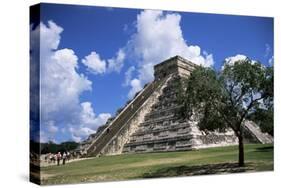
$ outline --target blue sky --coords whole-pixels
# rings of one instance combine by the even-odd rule
[[[78,57],[84,57],[94,50],[101,54],[104,59],[111,58],[120,47],[125,45],[129,37],[129,33],[123,30],[126,24],[133,24],[139,11],[140,10],[128,9],[110,9],[102,7],[78,6],[70,6],[60,5],[44,4],[42,11],[42,21],[45,22],[52,20],[56,23],[64,28],[61,41],[59,48],[70,48],[74,50]],[[90,100],[97,105],[95,108],[97,113],[105,112],[106,111],[112,114],[114,114],[117,108],[121,107],[127,99],[127,94],[129,89],[121,86],[124,81],[124,77],[125,67],[119,75],[118,73],[107,75],[100,75],[98,76],[86,73],[90,80],[93,80],[93,93],[90,92],[84,93],[81,100]],[[85,67],[81,67],[81,72],[85,72]],[[104,103],[98,101],[106,99]]]
[[[46,106],[43,110],[44,116],[41,126],[42,133],[41,140],[52,140],[58,142],[69,140],[82,141],[89,134],[94,132],[100,124],[104,123],[109,116],[114,116],[115,111],[120,107],[125,104],[128,99],[146,83],[153,79],[153,66],[170,56],[181,55],[194,62],[206,66],[212,66],[219,70],[225,58],[239,58],[247,56],[254,60],[258,60],[267,66],[273,62],[273,18],[241,16],[164,11],[147,11],[135,9],[109,8],[102,7],[43,4],[41,8],[41,24],[45,25],[39,30],[43,33],[46,28],[46,39],[50,39],[54,46],[40,54],[46,54],[46,64],[54,59],[49,57],[55,56],[56,63],[46,66],[56,66],[62,62],[62,66],[68,66],[68,61],[73,62],[71,70],[75,79],[65,76],[63,80],[70,79],[74,82],[67,82],[79,87],[70,95],[77,106],[68,104],[67,97],[62,97],[61,101],[46,99]],[[46,92],[50,92],[58,87],[63,89],[59,82],[55,85],[48,85],[53,78],[47,77],[46,82]],[[61,89],[55,96],[68,96]],[[59,103],[65,101],[57,109],[52,106],[54,102]],[[63,109],[70,109],[62,114]],[[71,113],[71,121],[67,119]],[[54,26],[49,24],[50,20]],[[56,72],[51,72],[56,76]],[[46,96],[50,98],[51,94]]]

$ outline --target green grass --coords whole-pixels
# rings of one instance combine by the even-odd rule
[[[256,144],[245,145],[245,156],[246,166],[241,168],[237,166],[238,151],[237,146],[222,147],[180,152],[151,153],[141,154],[130,154],[114,156],[106,156],[98,158],[94,158],[70,163],[64,166],[51,166],[41,168],[42,176],[42,184],[60,184],[86,182],[109,181],[148,178],[161,177],[184,176],[193,175],[212,174],[231,173],[255,171],[264,171],[273,170],[273,145],[271,144],[266,145]]]

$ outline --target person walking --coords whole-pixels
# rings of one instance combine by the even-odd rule
[[[61,165],[60,164],[61,157],[62,157],[60,152],[58,152],[57,157],[57,166]]]
[[[64,166],[65,164],[66,158],[67,156],[65,152],[64,152],[62,156],[63,164]]]
[[[67,154],[67,161],[70,161],[71,156],[70,152],[67,152],[66,156]]]

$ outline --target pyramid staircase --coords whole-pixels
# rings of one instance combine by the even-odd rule
[[[264,144],[273,143],[273,137],[267,133],[263,133],[260,129],[254,122],[250,121],[245,121],[244,124],[244,130],[249,134],[251,138],[255,140],[256,142]]]
[[[155,97],[155,94],[161,90],[161,88],[170,77],[161,80],[158,80],[154,81],[148,85],[139,93],[135,97],[114,119],[98,136],[98,137],[94,139],[90,145],[85,149],[86,153],[90,156],[96,156],[104,153],[103,151],[108,144],[116,137],[120,134],[120,130],[121,130],[130,124],[132,120],[138,119],[142,119],[143,114],[142,116],[139,112],[141,112],[141,109],[146,109],[153,104],[153,99],[158,97]],[[152,103],[150,104],[146,104],[148,100]],[[119,150],[122,145],[121,142],[119,146],[118,145]],[[120,151],[113,151],[120,153]]]

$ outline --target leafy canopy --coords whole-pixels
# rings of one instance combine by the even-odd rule
[[[266,112],[273,107],[273,67],[266,67],[259,62],[255,62],[247,58],[247,59],[234,62],[233,64],[229,63],[225,63],[222,69],[218,72],[210,68],[198,67],[193,71],[188,79],[184,84],[185,88],[184,94],[180,97],[180,101],[184,106],[182,113],[188,118],[193,117],[197,119],[200,129],[205,130],[218,130],[223,131],[227,128],[232,128],[238,137],[241,133],[242,122],[250,116],[255,118],[254,114],[262,111]]]

